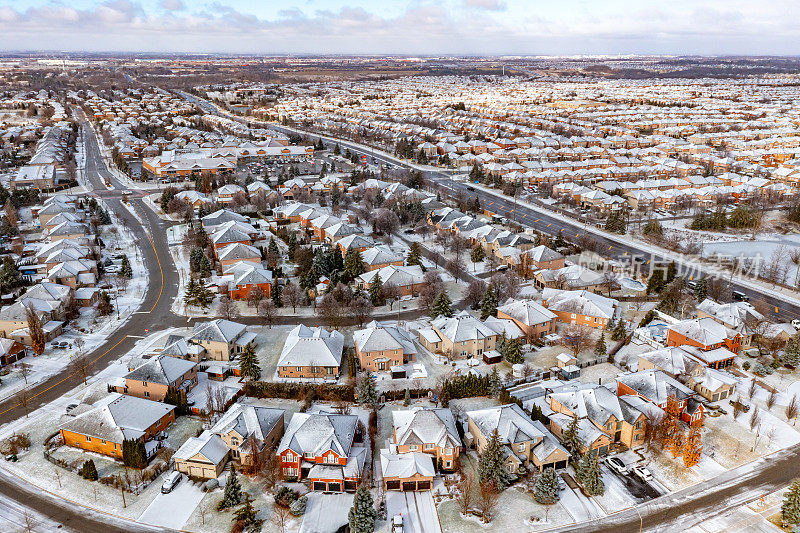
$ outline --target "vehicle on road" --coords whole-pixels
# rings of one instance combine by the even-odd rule
[[[653,479],[653,475],[646,467],[639,465],[634,465],[630,471],[632,475],[638,478],[642,481],[645,482],[649,481]]]
[[[734,300],[745,302],[749,301],[749,296],[740,291],[732,291],[732,296]]]
[[[173,471],[166,476],[163,483],[161,487],[161,493],[166,494],[170,493],[181,480],[182,474],[177,471]]]
[[[607,465],[614,470],[620,474],[624,474],[627,472],[627,468],[625,464],[622,460],[617,457],[608,457],[606,460]]]

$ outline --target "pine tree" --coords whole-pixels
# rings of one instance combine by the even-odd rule
[[[383,284],[379,274],[376,272],[370,284],[369,291],[370,300],[373,306],[377,307],[383,305],[384,303]]]
[[[253,507],[251,497],[246,494],[245,497],[244,505],[234,512],[233,517],[234,522],[240,522],[246,526],[244,527],[254,527],[261,523],[257,516],[257,510]]]
[[[485,256],[485,251],[481,245],[477,245],[473,249],[471,253],[470,258],[473,263],[478,263],[484,260]]]
[[[495,428],[483,449],[480,453],[477,471],[479,480],[481,484],[487,483],[492,484],[499,490],[505,488],[509,481],[507,472],[504,467],[504,455],[498,432]]]
[[[295,233],[291,233],[288,238],[287,247],[288,245],[288,255],[290,259],[294,260],[294,255],[297,248],[297,238]]]
[[[232,467],[225,487],[223,499],[219,504],[218,509],[223,509],[233,507],[239,504],[243,501],[243,496],[241,487],[236,474],[235,467]]]
[[[80,470],[80,475],[85,479],[91,481],[97,481],[99,476],[97,471],[96,466],[92,459],[88,459],[90,460],[85,461],[83,465]]]
[[[790,338],[786,345],[784,354],[781,360],[785,364],[797,368],[800,364],[800,333],[797,333]]]
[[[5,292],[17,287],[21,284],[21,276],[15,262],[10,255],[8,255],[3,258],[2,268],[0,268],[0,289]]]
[[[655,268],[652,273],[648,281],[646,292],[647,294],[651,294],[660,292],[663,288],[665,284],[664,279],[664,272],[659,268]]]
[[[409,390],[408,386],[405,390],[404,401],[404,406],[409,406],[411,402],[410,388]]]
[[[577,415],[573,415],[573,418],[568,427],[563,432],[561,436],[561,440],[564,447],[569,451],[570,455],[574,458],[580,456],[580,449],[584,446],[578,432],[578,424],[579,426]]]
[[[785,495],[781,506],[782,522],[785,525],[797,524],[800,523],[800,478],[798,478],[793,480],[788,491]]]
[[[276,257],[280,257],[280,252],[274,237],[270,237],[270,240],[268,246],[268,251],[273,253]]]
[[[282,291],[282,287],[277,278],[272,283],[270,292],[271,298],[276,308],[279,308],[283,306],[282,298],[281,297]]]
[[[366,266],[359,250],[355,248],[352,248],[347,251],[344,261],[344,272],[347,278],[351,281],[366,271]]]
[[[126,278],[130,280],[133,276],[133,272],[131,264],[127,255],[123,255],[121,262],[120,274]]]
[[[627,336],[627,332],[624,324],[621,319],[616,325],[612,332],[611,336],[612,340],[616,341],[623,340]]]
[[[695,297],[698,302],[703,302],[707,297],[707,286],[705,278],[702,278],[698,280],[697,279],[694,291]]]
[[[349,511],[348,518],[351,533],[373,533],[375,529],[375,522],[377,518],[377,512],[374,506],[373,497],[366,484],[361,484],[358,488],[354,496],[353,505]]]
[[[260,380],[261,372],[256,355],[255,350],[252,344],[248,344],[244,351],[242,352],[240,360],[240,372],[242,377],[246,378],[250,381],[255,381]]]
[[[560,498],[557,475],[554,468],[545,468],[535,481],[533,498],[539,503],[543,505],[551,505],[557,503]]]
[[[595,347],[594,354],[597,359],[603,359],[607,357],[607,348],[605,340],[604,332],[602,332],[600,338],[599,338]]]
[[[489,393],[492,398],[499,398],[502,391],[502,383],[498,372],[496,366],[494,366],[488,376],[488,386],[487,386]]]
[[[497,308],[498,304],[497,297],[491,284],[489,284],[484,294],[484,296],[481,302],[481,319],[485,321],[488,317],[497,315]]]
[[[666,274],[665,282],[664,284],[665,286],[674,280],[677,274],[677,267],[674,261],[669,263]]]
[[[437,318],[438,316],[453,317],[453,311],[451,305],[451,300],[445,291],[441,291],[434,301],[430,313],[432,318]]]
[[[412,242],[410,246],[408,254],[406,260],[406,265],[410,266],[417,265],[421,265],[421,254],[422,256],[421,246],[416,242]]]
[[[604,491],[604,484],[602,478],[602,473],[598,464],[596,455],[587,452],[579,462],[577,474],[578,480],[584,487],[588,493],[595,496],[602,495]]]
[[[517,338],[518,339],[511,339],[504,342],[504,352],[503,357],[511,364],[520,364],[524,362],[524,357],[522,353],[521,340]]]
[[[361,404],[372,405],[376,404],[378,399],[377,391],[375,381],[373,375],[369,372],[364,372],[357,382],[356,392],[355,390],[356,401]]]

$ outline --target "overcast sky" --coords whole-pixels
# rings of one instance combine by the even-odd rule
[[[214,0],[116,0],[99,2],[88,0],[0,0],[0,50],[29,50],[272,53],[410,54],[414,55],[459,54],[487,55],[508,54],[681,54],[800,55],[799,0],[434,0]]]

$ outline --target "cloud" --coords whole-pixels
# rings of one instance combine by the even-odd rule
[[[160,7],[165,10],[170,11],[183,11],[186,7],[183,0],[160,0]]]
[[[513,0],[415,0],[397,11],[345,6],[315,10],[307,3],[300,8],[290,2],[272,16],[259,15],[232,7],[230,0],[210,0],[217,3],[186,3],[182,0],[162,0],[152,9],[134,0],[114,0],[80,9],[57,3],[23,9],[0,5],[0,49],[99,51],[196,52],[341,54],[498,55],[658,53],[695,54],[794,54],[800,37],[800,28],[784,13],[792,11],[792,0],[776,0],[755,5],[742,0],[695,0],[691,3],[675,0],[663,7],[644,2],[613,0],[586,4],[579,10],[568,2],[533,11]]]
[[[505,2],[498,0],[463,0],[463,5],[468,8],[479,9],[491,11],[503,11],[507,9]]]

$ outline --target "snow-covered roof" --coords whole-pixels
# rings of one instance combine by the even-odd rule
[[[331,366],[338,367],[341,363],[342,354],[344,343],[344,336],[336,330],[329,332],[321,327],[310,328],[301,324],[291,330],[285,342],[277,366]]]
[[[387,449],[382,449],[380,458],[382,474],[384,478],[394,477],[403,478],[409,478],[416,475],[427,477],[431,477],[435,475],[432,457],[430,454],[418,452],[400,453],[393,453]]]

